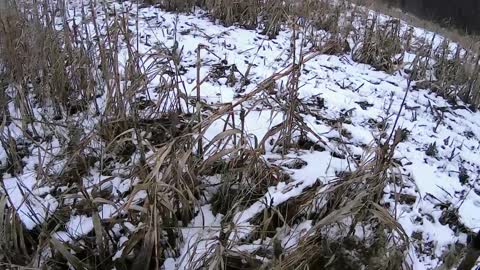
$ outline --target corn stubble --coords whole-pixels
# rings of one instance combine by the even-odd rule
[[[220,174],[220,186],[211,199],[213,211],[223,215],[222,232],[205,259],[188,262],[192,268],[225,269],[347,269],[410,269],[405,261],[409,240],[394,216],[381,205],[383,187],[399,180],[398,168],[392,157],[401,137],[398,129],[387,140],[371,146],[353,172],[340,176],[330,184],[317,184],[283,204],[263,212],[250,220],[255,226],[251,237],[261,239],[272,238],[273,257],[265,263],[253,255],[232,250],[233,218],[238,211],[251,205],[269,189],[289,176],[263,159],[266,142],[275,137],[273,149],[284,155],[299,148],[312,135],[321,145],[324,141],[302,121],[302,112],[306,110],[298,99],[299,79],[304,64],[320,54],[351,54],[355,60],[387,72],[394,72],[404,67],[402,53],[407,50],[421,54],[411,78],[427,83],[440,94],[455,100],[459,98],[476,106],[480,103],[478,55],[458,49],[453,58],[447,53],[448,43],[434,50],[433,41],[424,45],[412,44],[411,37],[402,36],[398,20],[382,22],[345,2],[333,5],[329,1],[223,0],[184,1],[172,0],[147,0],[145,4],[157,5],[170,11],[191,12],[198,8],[206,10],[211,17],[226,25],[236,25],[249,29],[259,29],[270,38],[274,38],[284,26],[294,29],[290,49],[290,65],[262,81],[248,94],[213,111],[208,109],[199,98],[192,101],[187,95],[180,76],[182,51],[164,46],[153,47],[142,56],[136,49],[137,38],[127,28],[132,21],[127,14],[117,13],[100,25],[94,1],[78,10],[84,19],[78,24],[68,24],[64,3],[35,2],[29,5],[11,4],[9,11],[0,15],[0,101],[2,125],[0,139],[8,162],[1,172],[20,176],[24,170],[22,158],[30,154],[21,140],[12,135],[11,123],[18,123],[27,141],[34,145],[49,144],[54,136],[69,144],[59,152],[38,156],[37,178],[46,184],[69,187],[71,194],[82,194],[81,204],[61,204],[43,225],[29,231],[24,228],[6,194],[0,198],[0,261],[1,265],[37,267],[44,249],[50,247],[51,256],[42,263],[53,269],[60,269],[68,263],[76,269],[159,269],[168,256],[178,256],[181,243],[181,231],[194,217],[196,208],[205,202],[204,178]],[[121,209],[124,214],[110,220],[101,220],[97,208],[102,203],[111,203],[111,195],[99,193],[92,197],[82,186],[82,180],[97,163],[101,172],[108,175],[119,161],[123,162],[125,175],[137,181]],[[243,107],[256,102],[266,96],[270,106],[280,109],[285,121],[251,144],[244,126],[245,116],[250,112]],[[93,218],[94,232],[75,243],[60,242],[50,234],[65,225],[71,211],[88,213]],[[277,229],[311,218],[313,226],[294,249],[284,251],[277,240]],[[111,260],[120,242],[111,229],[123,219],[137,226],[126,241],[120,260]],[[208,143],[203,140],[204,133],[213,122],[225,118],[224,130]],[[157,99],[148,96],[148,85],[161,73]],[[122,42],[127,48],[127,66],[120,67],[118,47]],[[90,131],[81,130],[81,123],[93,116],[98,119]],[[147,195],[141,206],[133,202],[134,195],[145,191]],[[53,170],[54,160],[66,160],[61,171]],[[53,17],[63,18],[62,32],[57,30]],[[16,120],[10,113],[10,103],[23,117]],[[49,114],[35,115],[32,108],[48,108]],[[360,228],[369,232],[360,240],[353,235]],[[203,79],[198,71],[196,89],[199,96]],[[95,3],[106,13],[115,13],[105,4]],[[198,48],[197,68],[201,69],[201,53],[209,53]],[[127,162],[134,151],[139,153],[138,162]],[[314,51],[303,51],[304,43],[313,44]],[[241,110],[240,124],[232,116]],[[59,198],[69,197],[68,191],[55,195]],[[296,34],[302,35],[301,44],[297,44]],[[104,104],[97,104],[98,97],[104,97]],[[285,86],[277,84],[285,77],[287,81]],[[270,96],[272,89],[282,94]],[[348,39],[354,42],[353,48],[349,48]]]

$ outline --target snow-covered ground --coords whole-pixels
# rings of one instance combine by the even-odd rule
[[[318,181],[327,183],[335,178],[338,172],[355,169],[355,165],[345,158],[348,154],[361,155],[392,126],[407,90],[405,105],[400,114],[398,126],[406,130],[407,138],[397,146],[394,157],[399,162],[404,182],[403,186],[386,186],[384,202],[411,239],[410,253],[414,270],[433,269],[439,265],[444,252],[457,242],[465,245],[467,234],[444,218],[447,213],[458,215],[459,223],[474,231],[480,230],[480,112],[473,112],[466,106],[454,106],[428,89],[418,89],[413,81],[409,88],[409,75],[403,70],[388,74],[352,60],[351,54],[338,55],[318,55],[304,65],[300,79],[299,97],[308,109],[302,113],[305,123],[327,143],[325,151],[298,150],[283,156],[272,151],[268,144],[264,158],[272,164],[281,167],[291,176],[291,180],[270,187],[264,197],[236,214],[233,220],[238,230],[233,237],[240,237],[249,233],[251,219],[266,207],[265,201],[270,201],[275,206],[299,195]],[[182,77],[189,95],[195,96],[197,49],[200,44],[206,45],[206,49],[202,49],[200,77],[205,78],[217,67],[225,68],[226,73],[216,77],[212,76],[201,85],[201,99],[208,104],[217,105],[233,102],[252,91],[258,83],[291,63],[290,45],[292,33],[287,28],[271,41],[257,31],[225,26],[214,22],[201,11],[189,15],[169,13],[155,7],[138,8],[138,26],[136,5],[129,2],[112,3],[118,13],[127,10],[131,19],[130,30],[140,37],[138,51],[146,55],[154,53],[162,46],[172,48],[176,43],[182,52],[181,65],[186,69]],[[25,160],[26,168],[22,176],[3,175],[3,182],[8,194],[22,221],[28,229],[44,222],[58,208],[60,197],[52,195],[47,181],[41,181],[35,168],[39,157],[31,156]],[[190,263],[211,252],[220,230],[222,214],[213,215],[210,204],[200,205],[194,219],[182,229],[183,243],[178,256],[166,260],[164,269],[192,269]],[[99,201],[102,205],[99,210],[101,220],[112,218],[128,200],[142,200],[147,194],[139,193],[121,198],[129,188],[137,184],[135,179],[123,178],[120,168],[116,175],[104,175],[94,172],[82,182],[86,190],[91,195],[95,185],[119,195],[116,202]],[[283,114],[278,107],[264,106],[260,103],[247,102],[244,107],[250,109],[245,119],[245,131],[260,140],[274,126],[283,121]],[[72,213],[64,229],[56,232],[55,236],[62,241],[72,241],[94,230],[92,218],[82,213]],[[210,126],[205,135],[207,141],[222,131],[224,123],[220,118]],[[291,229],[290,236],[296,239],[313,225],[306,220]],[[81,21],[80,2],[71,2],[68,7],[70,19]],[[30,150],[47,149],[44,153],[54,155],[61,142],[56,141],[42,148],[35,146]],[[287,160],[300,159],[307,163],[299,169],[286,168]],[[432,33],[414,28],[417,40],[431,40]],[[241,74],[245,74],[248,68],[251,83],[240,90]],[[233,64],[239,70],[233,72],[236,82],[231,83],[226,80]],[[160,78],[156,78],[151,84],[150,94],[154,101],[157,94],[153,89]],[[235,246],[239,250],[250,250],[255,243],[250,246]],[[92,122],[88,120],[83,128],[93,130]],[[287,239],[283,239],[284,248],[294,245]],[[121,46],[120,56],[128,54],[125,46]],[[1,160],[5,160],[4,150],[0,148]],[[101,21],[105,14],[99,12],[97,20]],[[12,116],[18,114],[12,104],[11,109]],[[277,82],[277,87],[286,82],[286,78]],[[240,110],[235,110],[236,119],[240,119]],[[413,60],[411,55],[406,54],[405,61]],[[18,138],[23,135],[12,126]],[[399,197],[400,204],[390,203]],[[61,199],[74,201],[74,196]],[[441,37],[437,37],[436,44],[441,44]],[[51,159],[46,154],[42,158]]]

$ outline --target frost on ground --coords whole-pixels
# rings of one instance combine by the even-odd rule
[[[204,132],[203,143],[207,145],[204,159],[208,160],[220,146],[227,122],[243,123],[241,139],[264,150],[258,157],[270,168],[277,168],[286,179],[278,177],[244,205],[232,203],[226,211],[211,203],[229,174],[213,172],[191,182],[201,186],[203,194],[184,194],[198,199],[193,212],[185,214],[189,219],[180,221],[176,247],[165,254],[164,269],[192,269],[217,263],[211,255],[221,252],[218,242],[225,241],[231,256],[248,253],[261,262],[269,258],[262,249],[279,244],[285,252],[293,250],[310,235],[316,224],[306,215],[274,230],[274,235],[257,237],[255,220],[268,211],[303,196],[305,192],[331,183],[340,176],[356,170],[359,164],[354,162],[368,158],[366,154],[389,135],[394,124],[402,130],[402,139],[395,149],[393,159],[402,181],[385,185],[381,204],[399,223],[409,238],[408,262],[415,270],[433,269],[441,265],[445,254],[454,246],[467,244],[467,233],[480,229],[480,140],[480,114],[461,102],[454,105],[419,83],[409,80],[415,55],[404,53],[405,66],[390,74],[354,61],[349,53],[340,55],[316,54],[303,65],[299,79],[298,98],[301,102],[299,113],[308,130],[306,147],[283,153],[273,142],[279,137],[268,133],[285,121],[285,88],[288,83],[288,77],[278,79],[269,91],[258,91],[258,84],[291,64],[292,29],[284,28],[275,39],[269,39],[258,31],[224,26],[214,22],[200,10],[190,15],[170,13],[154,6],[138,6],[126,1],[121,3],[110,2],[106,9],[98,8],[96,20],[102,23],[120,15],[129,17],[128,28],[136,38],[138,54],[143,56],[142,69],[155,68],[165,48],[173,48],[181,55],[179,76],[186,96],[203,101],[205,119],[230,104],[252,95],[231,112],[213,119]],[[22,146],[31,154],[23,156],[24,172],[17,175],[3,174],[3,189],[22,222],[29,231],[53,218],[61,220],[63,225],[49,232],[64,244],[77,242],[98,232],[96,220],[108,225],[116,242],[114,260],[127,258],[132,254],[134,242],[143,231],[145,238],[153,233],[146,223],[136,221],[136,215],[150,213],[153,203],[144,187],[146,183],[130,171],[128,166],[140,162],[143,154],[136,150],[108,164],[106,160],[95,160],[78,183],[57,184],[68,181],[69,161],[63,148],[82,141],[74,138],[71,131],[60,125],[48,128],[38,123],[39,131],[56,139],[46,142]],[[92,104],[87,110],[71,117],[84,137],[91,136],[86,153],[102,153],[112,147],[93,135],[101,122],[94,112],[97,108]],[[147,98],[155,105],[165,102],[157,87],[170,79],[166,71],[150,80],[146,91],[137,95],[138,101]],[[147,153],[147,163],[161,175],[166,154],[177,141],[159,146],[145,145],[160,151],[155,154]],[[73,27],[82,21],[82,2],[73,0],[68,6],[68,22]],[[442,38],[415,27],[414,32],[416,41],[431,40],[440,47]],[[118,48],[121,73],[130,67],[127,62],[130,52],[123,42]],[[10,133],[19,141],[24,139],[20,119],[9,124]],[[139,134],[126,130],[131,138],[122,143],[138,144],[138,136],[161,136],[162,132],[151,134]],[[96,103],[100,112],[107,107],[107,96],[97,95]],[[168,209],[186,206],[170,202],[165,192],[163,204]],[[40,118],[49,110],[35,106],[34,113]],[[13,103],[9,107],[10,115],[22,117]],[[169,234],[160,240],[162,244],[173,245]],[[48,165],[48,172],[38,169],[39,161]],[[199,98],[197,92],[198,76],[203,79]],[[1,147],[0,154],[2,165],[6,160],[5,149]],[[159,191],[172,183],[162,182],[158,187]],[[88,23],[89,33],[96,33],[93,24]],[[60,179],[48,179],[47,175],[57,175]],[[299,33],[296,41],[299,45],[303,38]],[[202,65],[197,69],[198,53]],[[154,224],[161,221],[153,219],[146,221]],[[410,29],[402,23],[402,32]],[[222,153],[226,158],[234,151]],[[146,107],[143,114],[153,113]],[[233,140],[224,143],[233,146]],[[228,238],[222,235],[228,230]]]

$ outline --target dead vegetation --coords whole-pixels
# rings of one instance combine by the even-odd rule
[[[402,46],[401,42],[400,21],[393,19],[383,24],[379,24],[377,16],[371,19],[367,18],[366,25],[362,42],[353,54],[353,59],[359,62],[368,64],[380,70],[391,73],[397,70],[402,66],[403,62]]]
[[[7,156],[7,164],[2,164],[1,172],[15,177],[21,176],[25,169],[22,158],[37,154],[39,161],[34,173],[36,178],[54,185],[60,204],[55,212],[47,216],[44,223],[28,231],[21,223],[4,187],[0,204],[0,260],[2,264],[36,267],[42,264],[56,270],[72,265],[76,269],[159,269],[167,258],[178,256],[182,243],[181,229],[187,226],[205,202],[210,202],[214,213],[223,215],[221,233],[207,258],[189,263],[194,269],[206,266],[230,269],[258,269],[262,267],[277,269],[408,269],[405,259],[409,242],[408,237],[382,202],[384,186],[400,181],[392,153],[402,139],[400,128],[380,144],[370,148],[372,152],[361,161],[355,160],[356,169],[325,185],[318,183],[282,204],[268,207],[249,220],[256,228],[241,241],[279,237],[278,229],[297,224],[308,218],[314,224],[294,249],[282,250],[275,241],[265,245],[267,261],[231,249],[235,215],[261,199],[270,187],[289,180],[288,173],[264,160],[265,145],[271,142],[272,150],[284,156],[299,149],[325,151],[326,142],[303,122],[302,112],[306,110],[298,97],[299,81],[304,64],[320,54],[351,54],[355,60],[393,74],[404,66],[402,54],[406,48],[414,50],[415,46],[403,38],[398,20],[381,21],[344,2],[334,5],[327,1],[234,1],[144,1],[171,11],[191,12],[198,6],[226,25],[237,25],[249,29],[261,28],[261,33],[272,39],[288,26],[293,29],[289,66],[261,82],[250,92],[233,103],[211,110],[200,100],[201,85],[207,78],[200,78],[201,47],[198,48],[196,101],[188,97],[180,77],[182,52],[179,48],[153,47],[142,56],[135,47],[138,37],[129,32],[128,25],[136,22],[105,4],[81,6],[82,23],[68,21],[63,1],[54,4],[47,1],[15,6],[0,15],[0,104],[2,124],[0,139]],[[480,99],[478,56],[459,48],[453,57],[447,51],[446,43],[438,49],[429,48],[423,72],[416,70],[417,79],[437,85],[440,94],[478,106]],[[249,102],[256,104],[260,96],[268,98],[269,105],[279,109],[286,121],[268,131],[267,136],[250,141],[243,122],[249,111],[242,107]],[[70,242],[61,241],[51,235],[68,222],[69,213],[80,213],[92,219],[93,231],[81,239]],[[136,183],[113,197],[115,187],[103,185],[106,181],[92,172],[128,179]],[[221,118],[225,128],[210,141],[203,140],[206,130]],[[101,219],[99,210],[105,205],[114,205],[117,215],[107,220]],[[148,89],[156,76],[162,77],[156,85],[156,98],[150,97]],[[125,65],[119,63],[120,43],[127,49]],[[435,59],[434,76],[427,77],[430,58]],[[115,14],[108,19],[101,18],[98,11]],[[219,183],[209,183],[206,179],[219,176]],[[16,136],[13,129],[21,129],[22,137]],[[60,18],[62,31],[58,31],[56,19]],[[240,124],[233,115],[240,110]],[[93,180],[91,186],[85,187],[85,179]],[[304,36],[300,43],[296,40],[297,34]],[[286,78],[285,86],[276,84]],[[112,260],[119,251],[120,259]],[[313,49],[305,49],[307,42]],[[271,95],[272,87],[278,95]],[[54,150],[64,144],[61,151]],[[359,21],[364,27],[358,30]]]

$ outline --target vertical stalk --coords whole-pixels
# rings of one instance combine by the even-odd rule
[[[204,46],[200,43],[197,48],[197,59],[196,66],[197,64],[196,71],[197,75],[196,82],[196,105],[197,115],[199,123],[201,122],[201,105],[200,98],[201,88],[200,90],[201,82],[200,76],[201,60],[201,50]],[[201,133],[202,133],[202,127],[200,123],[198,126],[199,139],[198,140],[198,155],[203,158],[203,141]]]

